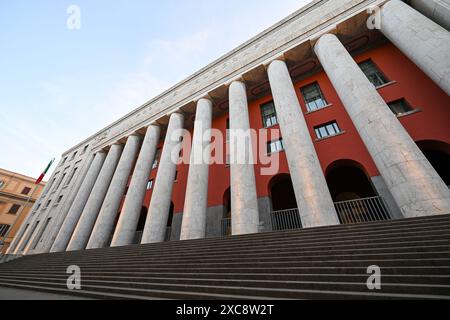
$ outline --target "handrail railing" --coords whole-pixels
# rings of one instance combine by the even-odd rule
[[[171,238],[172,226],[171,228],[170,226],[166,228],[165,238],[164,241],[166,241],[166,242],[171,240]]]
[[[232,235],[231,228],[231,218],[223,218],[221,222],[221,232],[222,236],[230,236]]]
[[[375,197],[372,197],[360,199],[338,202],[335,203],[335,207],[341,224],[354,224],[359,223],[379,221],[390,220],[392,219],[388,209],[384,202],[383,198],[379,196]]]
[[[295,208],[296,209],[290,209],[284,210],[274,211],[271,213],[272,231],[291,230],[298,229],[302,228],[302,225],[299,213],[299,210]]]

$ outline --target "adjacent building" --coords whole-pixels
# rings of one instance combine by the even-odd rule
[[[35,179],[0,168],[0,252],[5,252],[8,248],[11,242],[15,236],[19,228],[30,212],[30,210],[40,196],[45,185],[45,182],[41,182],[39,185],[35,185]]]
[[[32,254],[192,239],[376,221],[450,213],[449,168],[450,140],[450,35],[449,31],[450,7],[437,0],[316,0],[173,87],[65,152],[50,180],[12,244],[9,254]],[[209,149],[205,159],[195,162],[195,155]],[[173,156],[189,160],[173,163]],[[236,131],[250,132],[240,137]],[[241,157],[255,161],[235,161]]]

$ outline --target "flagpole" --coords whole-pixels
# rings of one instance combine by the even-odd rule
[[[10,228],[7,231],[3,237],[0,241],[1,245],[2,243],[2,248],[0,253],[3,253],[4,249],[5,241],[8,237],[11,231],[13,230],[17,223],[25,208],[28,207],[29,204],[33,196],[37,190],[39,188],[40,184],[36,184],[32,192],[28,197],[26,202],[24,206],[21,207],[20,212],[17,213],[14,221]]]

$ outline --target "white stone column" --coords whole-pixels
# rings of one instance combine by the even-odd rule
[[[73,251],[85,249],[94,225],[108,189],[123,149],[123,146],[119,144],[113,144],[110,148],[101,170],[79,220],[69,243],[67,247],[67,251]]]
[[[113,231],[121,201],[124,194],[131,171],[135,162],[140,142],[140,137],[136,135],[131,135],[128,138],[110,185],[89,240],[86,249],[93,249],[106,247]]]
[[[231,216],[232,234],[236,235],[258,233],[259,223],[259,216],[254,167],[253,153],[250,128],[247,97],[245,84],[240,81],[233,81],[229,88],[229,106],[230,128],[230,146],[231,200]]]
[[[411,6],[423,14],[427,17],[440,25],[446,29],[450,31],[450,0],[410,0]]]
[[[182,114],[178,113],[173,113],[170,118],[157,175],[146,222],[144,229],[141,244],[161,242],[164,240],[171,202],[173,187],[176,171],[178,156],[181,149],[182,130],[184,122],[184,118]]]
[[[315,52],[338,94],[373,159],[400,209],[405,217],[415,217],[450,213],[450,191],[401,124],[374,87],[366,77],[336,36],[327,33],[319,39],[315,46]]]
[[[48,253],[51,249],[59,232],[61,229],[70,209],[74,203],[76,197],[80,191],[82,185],[85,180],[95,158],[96,154],[91,154],[84,160],[82,168],[78,169],[82,171],[77,174],[72,172],[71,174],[74,174],[71,180],[76,182],[70,184],[69,188],[71,188],[69,193],[58,213],[55,217],[56,221],[49,231],[45,239],[44,237],[44,242],[40,248],[39,247],[34,251],[37,253]],[[83,206],[87,200],[87,195],[83,203]],[[100,165],[98,169],[97,175],[101,168]],[[90,179],[93,180],[92,185],[93,186],[95,179]]]
[[[187,183],[183,217],[180,238],[181,240],[198,239],[204,238],[206,234],[206,216],[208,193],[209,162],[210,162],[209,154],[211,139],[212,111],[213,105],[211,101],[207,99],[199,99],[197,106],[191,152],[188,179]]]
[[[106,152],[99,152],[95,154],[94,159],[88,171],[76,196],[61,227],[49,252],[61,252],[65,251],[75,228],[78,222],[84,208],[88,200],[95,183],[100,172],[106,157]]]
[[[313,227],[339,224],[339,220],[315,149],[303,114],[287,67],[284,61],[276,60],[268,66],[268,74],[275,105],[277,116],[281,131],[291,177],[299,211],[303,227]]]
[[[131,245],[133,242],[140,216],[143,202],[145,197],[148,181],[154,161],[158,143],[160,136],[160,128],[155,125],[150,125],[147,130],[129,187],[124,204],[113,238],[111,245],[114,247]]]
[[[381,10],[381,32],[439,86],[450,96],[450,61],[449,57],[450,47],[450,33],[445,29],[403,2],[398,0],[391,0],[384,5]]]

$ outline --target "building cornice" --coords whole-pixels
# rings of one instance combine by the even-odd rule
[[[315,0],[251,39],[172,87],[83,141],[64,153],[64,156],[89,143],[93,145],[93,152],[97,151],[127,135],[175,110],[176,110],[193,101],[199,96],[204,95],[230,80],[271,60],[291,48],[316,37],[339,23],[364,10],[371,5],[382,3],[385,0]]]

